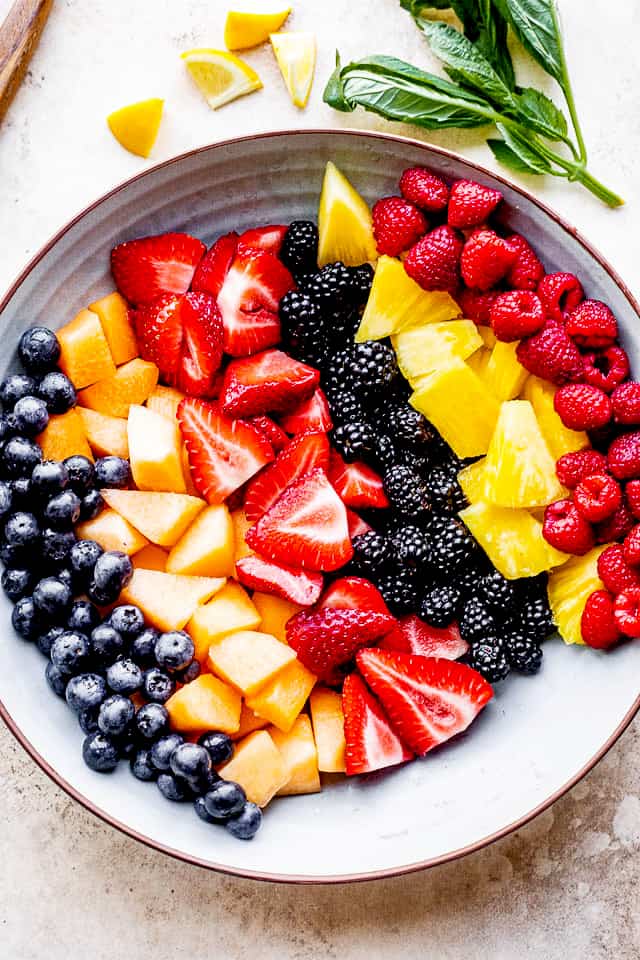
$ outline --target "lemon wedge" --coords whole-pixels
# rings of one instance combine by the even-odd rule
[[[155,98],[128,105],[113,112],[107,117],[107,123],[113,135],[124,148],[134,154],[147,158],[150,154],[157,136],[162,116],[164,100]]]
[[[262,83],[256,72],[238,57],[225,51],[210,49],[196,49],[180,54],[194,82],[211,108],[216,109],[233,100],[262,88]]]
[[[315,36],[308,32],[282,32],[270,34],[270,39],[280,70],[292,100],[295,105],[302,108],[307,104],[313,80],[316,56],[316,45]]]
[[[230,10],[227,15],[225,26],[224,39],[225,45],[230,50],[242,49],[256,46],[266,41],[271,33],[280,29],[291,12],[291,7],[268,6],[245,3],[242,10]]]

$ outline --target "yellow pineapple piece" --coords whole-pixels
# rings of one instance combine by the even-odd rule
[[[221,638],[236,631],[257,629],[262,621],[259,614],[244,588],[233,581],[229,581],[210,602],[196,610],[187,628],[195,644],[195,655],[201,664],[205,662],[211,645]]]
[[[316,793],[321,791],[321,786],[318,767],[318,755],[309,718],[305,713],[297,718],[288,734],[273,727],[269,729],[269,733],[282,755],[287,772],[287,782],[278,792],[279,796]]]
[[[563,565],[550,574],[548,582],[548,596],[554,622],[562,639],[568,644],[584,644],[581,629],[581,619],[587,599],[594,591],[603,589],[604,585],[599,577],[597,567],[598,558],[609,544],[595,547],[585,555],[572,557]]]
[[[422,326],[414,326],[391,337],[396,352],[399,368],[412,385],[419,379],[449,364],[452,358],[457,357],[463,360],[470,356],[482,346],[482,340],[474,323],[468,320],[451,320],[447,322],[426,324]]]
[[[262,807],[266,806],[273,797],[286,784],[288,772],[282,755],[267,730],[260,730],[252,733],[236,744],[234,757],[217,771],[223,779],[230,780],[240,784],[245,791],[248,800]]]
[[[519,396],[528,377],[528,373],[518,360],[516,354],[517,343],[509,343],[497,341],[493,348],[487,363],[485,372],[486,382],[497,398],[502,401],[511,400]]]
[[[170,552],[166,568],[170,572],[202,576],[226,577],[233,575],[235,567],[234,549],[235,549],[233,524],[227,507],[223,504],[205,507]]]
[[[143,404],[157,384],[159,372],[156,365],[140,358],[136,358],[118,367],[113,375],[100,380],[78,393],[78,402],[83,406],[111,416],[127,418],[131,404]]]
[[[250,733],[256,730],[263,729],[269,725],[268,720],[260,717],[247,707],[243,700],[240,718],[240,724],[238,730],[232,735],[232,739],[237,740],[241,739]]]
[[[168,553],[157,545],[149,543],[133,556],[133,564],[134,568],[139,568],[158,571],[165,572]]]
[[[85,308],[70,322],[56,332],[61,348],[59,366],[79,390],[116,373],[116,367],[98,315]]]
[[[261,593],[256,591],[251,598],[261,617],[261,628],[264,632],[269,633],[282,642],[286,644],[286,624],[291,617],[304,608],[290,601],[268,594]]]
[[[114,292],[89,305],[89,309],[98,315],[103,331],[116,366],[125,363],[138,356],[139,352],[136,337],[129,316],[128,304],[118,292]]]
[[[43,460],[63,460],[75,454],[82,455],[93,461],[91,448],[88,442],[84,426],[77,409],[74,408],[61,415],[51,415],[46,428],[36,439],[42,450]]]
[[[234,564],[243,557],[253,555],[255,552],[246,544],[245,535],[247,531],[253,524],[246,516],[243,509],[239,509],[234,511],[231,515],[234,531],[234,539],[235,549]]]
[[[216,677],[210,674],[204,674],[179,689],[168,699],[165,705],[168,710],[172,729],[185,732],[202,732],[211,729],[234,735],[239,729],[241,712],[241,697],[237,691]]]
[[[326,165],[319,206],[318,219],[319,240],[318,261],[320,266],[340,260],[348,266],[356,266],[368,261],[374,261],[378,255],[373,232],[371,213],[367,204],[337,167],[330,160]]]
[[[498,341],[490,326],[478,325],[478,332],[482,339],[485,347],[491,350],[495,347]]]
[[[186,493],[186,488],[182,466],[182,439],[177,423],[143,406],[131,404],[129,412],[128,427],[129,456],[134,481],[139,490],[160,491],[179,493]]]
[[[480,379],[484,383],[490,387],[487,376],[487,368],[491,355],[492,351],[484,346],[477,350],[466,360],[467,364],[471,369]]]
[[[255,693],[289,664],[296,659],[296,654],[292,649],[282,644],[269,634],[250,630],[239,630],[214,640],[209,647],[208,664],[211,670],[222,678],[236,687],[248,697]],[[255,706],[249,701],[248,706],[255,711]]]
[[[485,483],[484,472],[485,458],[482,458],[459,472],[457,477],[458,483],[470,504],[474,504],[484,499],[484,493]]]
[[[104,509],[94,518],[77,525],[76,532],[79,538],[94,540],[100,544],[105,551],[121,551],[129,555],[135,554],[147,545],[148,540],[122,516],[114,510]]]
[[[129,454],[127,431],[127,421],[122,418],[111,417],[83,407],[77,407],[77,412],[82,422],[87,439],[93,452],[100,457],[110,455],[121,457],[127,459]]]
[[[132,578],[121,594],[121,602],[134,604],[140,607],[150,624],[163,631],[182,630],[198,608],[224,587],[225,580],[221,578],[190,577],[139,568],[134,570]]]
[[[171,420],[176,420],[178,408],[185,396],[185,394],[171,387],[158,384],[149,396],[146,402],[147,408]]]
[[[587,434],[582,431],[575,431],[565,426],[554,408],[554,397],[558,387],[534,375],[530,375],[524,385],[522,397],[530,402],[533,407],[541,429],[551,453],[556,460],[566,453],[575,451],[588,447],[590,443]]]
[[[320,772],[345,772],[345,752],[346,746],[344,734],[344,720],[341,695],[335,691],[320,687],[316,687],[310,695],[310,706],[313,731],[318,753],[318,764]]]
[[[166,492],[105,489],[102,494],[106,503],[124,517],[149,540],[160,546],[171,547],[178,541],[206,504],[203,500],[184,494],[170,493]]]
[[[295,659],[254,694],[246,697],[247,706],[258,715],[268,720],[279,729],[285,732],[290,730],[301,712],[316,682],[316,677],[296,659]]]

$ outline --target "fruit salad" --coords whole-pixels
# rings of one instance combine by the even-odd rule
[[[272,798],[319,792],[326,774],[361,775],[418,759],[468,727],[512,671],[526,676],[540,672],[545,638],[557,630],[565,641],[603,649],[640,632],[640,385],[632,381],[614,315],[605,304],[587,298],[578,277],[548,272],[526,238],[499,227],[500,192],[467,179],[449,183],[422,167],[403,172],[397,196],[382,198],[371,209],[335,165],[327,164],[316,223],[305,220],[226,233],[209,245],[181,232],[124,240],[110,254],[114,289],[54,331],[39,326],[26,330],[17,347],[23,371],[9,374],[0,385],[0,488],[2,587],[12,602],[14,631],[43,652],[47,684],[77,715],[85,764],[102,774],[123,762],[170,801],[190,801],[200,819],[245,840],[254,837]]]

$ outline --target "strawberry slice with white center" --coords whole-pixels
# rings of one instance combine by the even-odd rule
[[[320,377],[319,370],[294,359],[281,350],[271,349],[230,362],[225,372],[220,400],[223,411],[226,415],[247,417],[285,409],[307,397],[315,390]]]
[[[261,432],[242,420],[231,420],[220,413],[217,405],[193,398],[185,398],[178,407],[178,420],[186,448],[194,484],[199,493],[211,504],[221,503],[275,457],[269,442]]]
[[[283,225],[270,225],[262,227],[249,229],[239,236],[240,242],[251,247],[264,250],[277,256],[280,252],[285,235],[287,231],[287,226]]]
[[[356,673],[348,675],[345,679],[342,692],[342,704],[344,716],[344,729],[346,745],[345,756],[345,767],[347,776],[367,773],[409,761],[414,755],[405,745],[393,730],[381,706]]]
[[[333,423],[330,415],[329,404],[323,391],[319,387],[312,395],[280,418],[282,429],[291,434],[296,434],[307,431],[328,432],[332,429]]]
[[[338,569],[351,559],[353,552],[349,535],[346,508],[335,492],[323,470],[316,468],[293,483],[246,534],[246,542],[255,551],[276,562],[318,571],[330,571]]]
[[[322,574],[273,563],[255,554],[243,557],[236,562],[236,576],[239,582],[250,589],[270,594],[303,606],[310,606],[316,602],[322,592],[323,580]]]
[[[299,612],[289,619],[286,626],[287,643],[295,650],[300,661],[322,681],[332,684],[340,683],[342,676],[339,668],[351,661],[358,650],[374,642],[392,629],[395,622],[394,618],[376,611],[351,608],[347,609],[328,607],[323,609]]]
[[[264,433],[276,453],[285,448],[289,442],[289,437],[276,422],[266,415],[261,415],[250,418],[249,422]],[[220,383],[220,390],[222,387],[222,383]]]
[[[445,628],[436,628],[420,619],[417,615],[411,614],[399,619],[397,626],[392,632],[388,634],[380,644],[380,648],[413,654],[419,656],[436,657],[453,660],[457,660],[469,651],[469,645],[462,637],[456,622]]]
[[[352,540],[357,536],[369,532],[374,528],[355,512],[347,508],[347,516],[349,533]]]
[[[278,499],[285,490],[295,481],[317,467],[326,470],[329,463],[329,441],[324,433],[309,433],[294,437],[272,463],[248,484],[245,497],[244,506],[247,519],[253,521],[259,519]]]
[[[231,232],[218,238],[203,257],[196,270],[191,285],[193,291],[209,293],[213,298],[217,298],[235,256],[239,239],[237,233]]]
[[[111,269],[118,290],[129,303],[136,306],[149,303],[166,294],[183,294],[188,291],[198,264],[207,249],[201,241],[187,234],[173,232],[124,242],[114,247],[111,253]]]
[[[351,576],[337,579],[328,587],[319,605],[319,609],[330,607],[341,609],[366,609],[381,613],[387,616],[392,616],[378,588],[365,578]]]
[[[374,648],[360,650],[356,657],[357,666],[368,685],[381,703],[395,731],[416,754],[423,755],[435,747],[465,730],[492,697],[494,692],[488,682],[470,666],[449,660],[419,656]]]
[[[337,451],[332,450],[328,475],[330,481],[345,504],[350,507],[367,508],[385,508],[389,506],[389,501],[384,491],[382,478],[370,467],[365,463],[358,461],[351,463],[346,463]]]

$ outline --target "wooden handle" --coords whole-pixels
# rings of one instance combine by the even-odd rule
[[[1,122],[25,74],[32,55],[36,48],[51,8],[53,0],[16,0],[9,12],[5,21],[0,26],[0,122]]]

